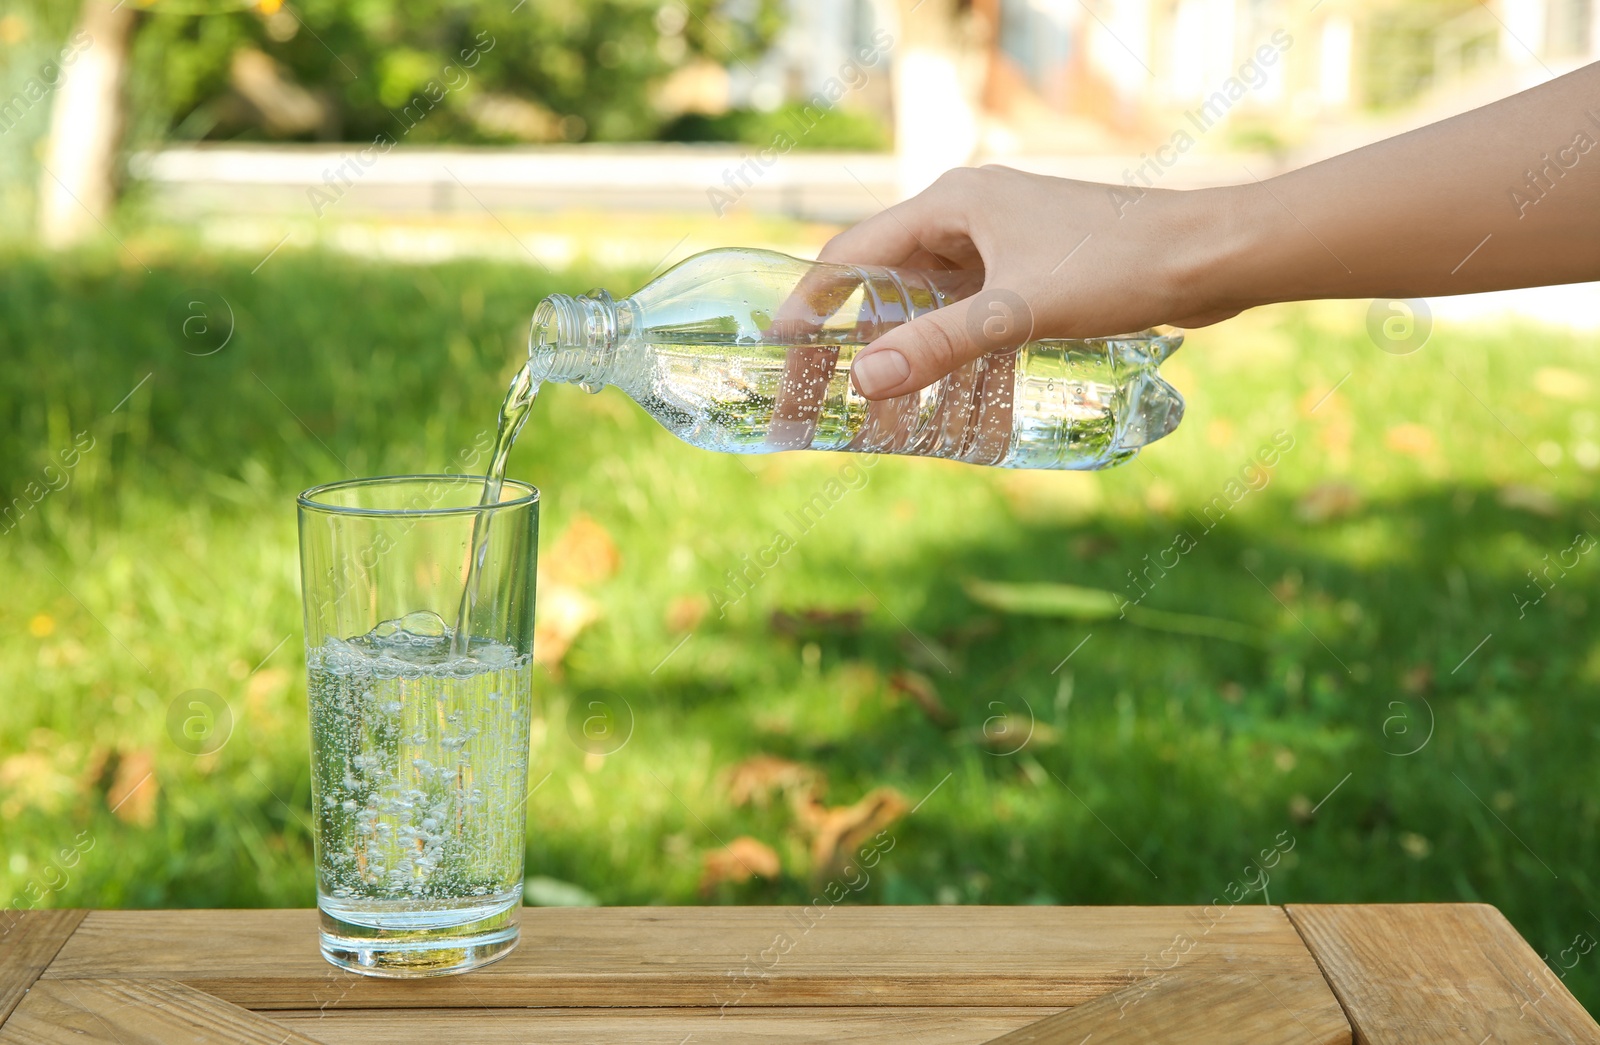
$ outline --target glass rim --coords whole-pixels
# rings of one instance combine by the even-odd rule
[[[351,478],[318,485],[302,491],[296,499],[300,509],[333,515],[396,518],[432,517],[503,511],[538,503],[540,499],[540,489],[527,482],[508,478],[503,480],[502,493],[507,486],[524,492],[511,500],[501,500],[491,504],[477,504],[449,507],[428,507],[372,508],[331,504],[318,498],[333,491],[361,487],[408,484],[423,485],[432,482],[482,485],[484,476],[456,473],[425,473]]]

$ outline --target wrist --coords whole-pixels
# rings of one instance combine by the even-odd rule
[[[1275,300],[1269,280],[1271,244],[1281,241],[1271,208],[1272,198],[1257,184],[1180,191],[1172,195],[1171,238],[1167,282],[1171,298],[1172,315],[1176,318],[1230,314]]]

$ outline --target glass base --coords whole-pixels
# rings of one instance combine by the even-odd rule
[[[503,958],[515,948],[520,934],[517,923],[520,895],[463,906],[422,908],[402,902],[357,902],[320,897],[320,947],[323,957],[335,966],[371,977],[412,978],[450,975],[471,971]]]

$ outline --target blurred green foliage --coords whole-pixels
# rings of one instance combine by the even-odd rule
[[[654,93],[673,70],[699,59],[732,65],[760,55],[781,25],[780,0],[462,0],[360,0],[308,0],[287,6],[276,0],[134,0],[140,8],[125,85],[128,150],[176,140],[288,138],[369,141],[382,134],[411,143],[490,143],[522,140],[507,124],[475,118],[472,107],[489,96],[522,102],[519,128],[534,124],[539,139],[578,141],[651,141],[668,119],[654,104]],[[0,0],[0,98],[12,98],[55,55],[73,27],[78,5],[47,0]],[[47,97],[0,133],[0,238],[12,238],[29,231],[38,177],[37,151],[47,130],[52,99]],[[326,115],[313,126],[275,131],[240,96],[232,83],[234,57],[247,49],[269,55],[282,79],[305,92]],[[802,148],[826,141],[877,142],[882,137],[855,117],[837,112]]]
[[[1357,58],[1360,68],[1356,79],[1363,88],[1362,102],[1373,109],[1393,109],[1407,104],[1438,81],[1440,75],[1453,68],[1462,72],[1495,55],[1497,44],[1492,13],[1474,0],[1391,0],[1370,11],[1360,24],[1362,36]]]
[[[1295,845],[1246,902],[1491,901],[1544,953],[1566,949],[1600,909],[1600,644],[1592,624],[1600,555],[1529,582],[1597,523],[1592,514],[1600,456],[1592,338],[1531,327],[1445,329],[1407,357],[1374,349],[1357,306],[1274,307],[1200,332],[1162,369],[1190,401],[1184,425],[1127,466],[1089,475],[1009,473],[933,461],[883,459],[722,618],[710,611],[684,642],[683,606],[716,587],[852,459],[827,453],[744,458],[679,444],[615,390],[548,389],[512,457],[510,473],[542,487],[547,552],[581,512],[615,539],[620,570],[590,591],[602,615],[577,637],[558,674],[536,673],[528,872],[579,886],[606,903],[809,902],[819,888],[807,837],[787,801],[743,805],[730,798],[730,769],[763,753],[815,767],[835,807],[890,786],[923,808],[892,827],[897,843],[857,898],[861,902],[1206,904],[1262,874],[1251,861],[1282,836]],[[269,260],[129,241],[151,271],[117,253],[1,256],[0,493],[13,498],[49,473],[79,431],[95,438],[67,481],[0,536],[0,678],[0,904],[23,903],[36,882],[47,906],[307,906],[314,902],[294,493],[340,476],[437,470],[484,431],[525,342],[530,306],[547,291],[637,287],[645,272],[560,271],[505,264],[390,265],[282,248]],[[1260,643],[1222,642],[1122,621],[1009,616],[973,601],[962,581],[1057,582],[1133,595],[1128,573],[1161,559],[1181,529],[1199,538],[1139,608],[1240,622]],[[215,691],[233,708],[233,738],[216,754],[195,758],[170,739],[168,709],[194,687]],[[237,327],[223,351],[196,357],[172,330],[171,304],[196,288],[226,297]],[[573,709],[598,696],[627,699],[637,719],[626,747],[589,758],[571,734]],[[704,856],[745,834],[773,847],[779,875],[700,891]],[[1585,957],[1564,979],[1590,1006],[1600,1003],[1600,963]],[[1255,488],[1210,529],[1198,517],[1241,475]],[[111,794],[148,769],[156,790],[113,815]],[[1265,480],[1252,462],[1281,430],[1295,441]],[[63,880],[52,861],[83,832],[96,842]],[[908,698],[904,672],[921,673],[938,704]]]
[[[1282,155],[1287,153],[1289,145],[1280,128],[1270,123],[1238,121],[1230,125],[1227,135],[1227,141],[1230,148],[1240,150]]]
[[[875,116],[862,111],[837,107],[826,109],[820,119],[807,114],[803,105],[788,105],[773,111],[737,109],[716,115],[692,113],[678,117],[664,128],[661,135],[666,140],[693,142],[733,142],[764,147],[789,140],[795,150],[885,150],[892,146],[888,130]]]
[[[673,69],[699,56],[732,63],[760,53],[780,25],[778,0],[562,0],[558,3],[500,0],[305,0],[286,6],[266,0],[247,10],[200,10],[156,0],[143,16],[134,47],[135,124],[144,138],[205,138],[228,128],[229,78],[233,54],[241,47],[257,48],[273,58],[291,79],[333,105],[334,121],[319,134],[344,140],[367,140],[384,133],[399,137],[408,125],[397,113],[428,98],[428,117],[406,133],[408,141],[503,141],[477,127],[465,111],[470,97],[496,91],[536,103],[562,121],[560,134],[568,140],[621,141],[653,138],[663,118],[652,105],[651,92]],[[260,137],[254,127],[242,135]]]

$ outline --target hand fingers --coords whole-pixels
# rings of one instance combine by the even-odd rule
[[[929,268],[972,268],[981,266],[981,258],[969,235],[964,207],[966,197],[950,191],[949,175],[932,187],[861,222],[830,239],[817,257],[821,261],[857,264]]]
[[[988,288],[888,331],[863,350],[852,365],[852,379],[858,392],[868,399],[883,399],[907,394],[938,380],[979,355],[1025,343],[1033,334],[1033,314],[1023,296],[1001,288]]]
[[[901,262],[895,263],[892,267],[901,270],[915,270],[935,272],[956,271],[975,269],[981,274],[983,262],[981,257],[975,250],[967,251],[951,251],[945,254],[936,254],[920,248]]]
[[[817,260],[823,262],[893,266],[901,264],[924,249],[900,215],[894,213],[897,208],[889,208],[860,222],[830,239],[818,253]]]
[[[874,400],[896,397],[920,389],[981,352],[967,332],[967,321],[972,312],[971,299],[948,305],[891,330],[869,345],[854,361],[851,375],[857,391],[866,398]]]
[[[774,419],[766,441],[775,449],[799,449],[810,445],[838,358],[838,345],[810,344],[831,323],[841,335],[857,322],[856,315],[840,316],[841,307],[863,282],[859,271],[848,266],[820,264],[811,267],[777,310],[765,338],[785,349],[784,371],[774,397]]]
[[[837,312],[862,283],[861,273],[846,265],[818,264],[808,269],[774,314],[769,338],[779,343],[806,339],[822,330],[832,319],[838,325]]]

